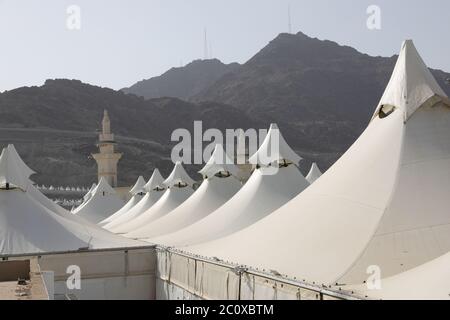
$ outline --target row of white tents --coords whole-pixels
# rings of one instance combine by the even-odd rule
[[[232,182],[234,169],[207,165],[203,171],[204,183],[191,197],[190,181],[180,176],[178,181],[183,182],[185,190],[168,185],[159,201],[148,209],[131,215],[124,223],[114,224],[114,220],[104,226],[129,238],[142,239],[194,257],[205,257],[260,269],[271,270],[276,273],[333,288],[353,291],[370,298],[449,298],[450,278],[449,253],[450,247],[450,101],[420,57],[411,41],[405,41],[391,79],[366,130],[348,151],[322,177],[314,164],[307,178],[314,184],[310,185],[296,167],[300,159],[280,136],[280,153],[259,164],[246,184],[238,191]],[[368,290],[366,284],[374,267],[380,271],[379,276],[383,279],[381,288]],[[272,126],[258,152],[266,153],[276,127]],[[275,175],[264,174],[264,170],[271,170],[274,165],[281,166]],[[223,152],[218,146],[211,159],[218,159]],[[177,203],[175,194],[184,194]],[[171,176],[176,175],[179,163]]]
[[[59,186],[61,187],[55,187],[52,185],[48,186],[48,187],[44,185],[36,185],[36,188],[40,190],[47,191],[51,191],[55,190],[60,191],[81,192],[84,192],[89,191],[89,188],[83,187],[71,187],[67,186],[65,187]]]
[[[70,213],[55,205],[34,188],[28,179],[32,172],[11,147],[5,149],[0,159],[0,182],[2,188],[0,195],[10,200],[0,202],[0,253],[23,252],[81,246],[96,247],[108,245],[141,244],[138,240],[157,244],[173,253],[258,270],[271,270],[272,273],[337,290],[342,290],[371,298],[449,298],[450,278],[449,258],[450,242],[450,102],[420,57],[411,41],[405,41],[391,79],[367,129],[349,150],[323,175],[314,163],[305,179],[298,168],[300,158],[283,139],[276,125],[272,125],[265,139],[250,161],[257,164],[247,182],[242,184],[222,147],[218,144],[202,171],[203,180],[199,188],[194,190],[194,181],[188,176],[181,163],[176,163],[171,174],[164,180],[156,168],[148,183],[141,176],[131,190],[132,198],[125,204],[103,178],[90,189],[81,205]],[[382,286],[369,290],[365,284],[373,267],[380,271]],[[52,246],[44,241],[48,236],[44,230],[54,225],[60,240]],[[279,146],[277,153],[268,152],[275,139]],[[24,215],[34,216],[29,220],[16,218]],[[173,258],[171,269],[176,268],[177,258]],[[28,205],[17,212],[16,207]],[[86,244],[86,234],[91,235]],[[228,288],[213,288],[224,291]]]
[[[34,172],[24,163],[16,151],[13,145],[8,145],[2,152],[0,159],[0,255],[15,255],[45,252],[76,251],[83,249],[94,249],[118,247],[143,246],[143,243],[117,236],[103,229],[79,216],[70,213],[49,199],[37,189],[29,178]]]

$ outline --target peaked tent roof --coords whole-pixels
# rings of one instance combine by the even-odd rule
[[[144,188],[146,184],[146,183],[145,179],[141,176],[139,176],[135,184],[131,189],[129,192],[133,195],[135,195],[139,193],[145,193],[145,189]]]
[[[162,189],[158,190],[148,191],[145,195],[136,205],[123,215],[103,226],[106,229],[112,232],[120,234],[121,233],[125,233],[127,223],[138,217],[152,207],[162,197],[166,190]]]
[[[42,193],[29,181],[29,183],[27,189],[27,193],[30,197],[38,202],[51,211],[56,213],[61,216],[67,217],[74,216],[70,212],[66,210],[53,201],[48,198]]]
[[[168,188],[161,197],[151,208],[139,215],[139,216],[120,226],[121,230],[125,230],[124,231],[128,237],[135,238],[130,232],[141,228],[167,214],[173,210],[191,196],[194,192],[192,188],[193,181],[186,173],[180,162],[177,162],[170,176],[164,181],[164,185]]]
[[[403,45],[393,72],[392,76],[375,112],[374,117],[376,117],[381,107],[386,106],[394,106],[403,112],[405,120],[409,119],[413,113],[423,105],[429,103],[435,104],[438,99],[448,99],[445,93],[439,85],[420,56],[415,47],[412,40],[406,40]]]
[[[143,197],[143,193],[145,192],[144,186],[146,183],[143,177],[139,175],[139,177],[135,184],[131,189],[129,192],[133,195],[127,203],[121,208],[113,214],[108,217],[97,224],[101,226],[103,226],[123,215],[136,205]]]
[[[186,172],[181,162],[177,161],[171,173],[168,178],[164,180],[163,185],[169,188],[176,185],[180,184],[186,184],[189,186],[193,186],[194,182],[196,181],[192,180]]]
[[[145,240],[168,246],[195,244],[208,241],[226,236],[245,228],[263,218],[293,198],[309,186],[309,184],[295,165],[280,168],[274,175],[270,170],[270,168],[262,167],[254,171],[250,178],[242,188],[232,198],[219,208],[202,219],[176,232],[167,235],[152,239]],[[270,174],[267,174],[268,169]]]
[[[270,128],[263,142],[256,153],[252,155],[249,159],[249,163],[254,164],[258,164],[267,166],[275,162],[279,162],[286,161],[298,165],[302,158],[294,152],[285,140],[276,124],[271,124]]]
[[[308,174],[307,173],[306,179],[310,184],[314,183],[321,175],[322,177],[322,173],[316,163],[313,163]]]
[[[141,194],[143,193],[138,193],[134,195],[130,198],[130,199],[123,207],[113,214],[105,219],[98,223],[100,226],[104,226],[113,221],[119,218],[125,214],[141,201],[144,197],[145,196]]]
[[[22,159],[19,155],[13,144],[8,144],[7,148],[9,151],[10,155],[18,164],[22,171],[24,176],[27,178],[36,173],[34,172]]]
[[[221,177],[214,176],[215,174],[226,172],[232,174],[237,172],[236,167],[226,155],[221,145],[217,145],[213,153],[211,158],[201,171],[205,177],[202,183],[195,193],[175,209],[166,215],[132,233],[135,238],[142,238],[153,237],[177,231],[203,218],[218,208],[231,198],[240,188],[241,184],[235,176]]]
[[[144,187],[147,192],[154,190],[156,188],[162,188],[163,186],[164,179],[157,168],[155,168],[151,177]]]
[[[82,204],[86,202],[92,195],[93,190],[95,189],[97,185],[96,186],[96,182],[95,184],[94,182],[88,191],[83,197],[83,202]]]
[[[406,92],[395,90],[398,97],[392,96],[391,87],[397,84],[391,80],[382,101],[390,97],[390,103],[398,103],[391,115],[375,117],[354,145],[317,181],[297,197],[266,218],[244,230],[228,237],[186,249],[190,252],[206,256],[218,256],[222,259],[260,268],[268,268],[306,281],[327,284],[359,284],[367,279],[367,266],[378,265],[386,278],[401,273],[447,253],[450,249],[450,223],[448,191],[450,187],[450,108],[444,104],[445,98],[432,107],[426,98],[433,95],[429,90],[417,91],[417,86],[405,86]],[[397,64],[394,79],[403,80],[399,73],[412,74],[408,70],[417,70],[422,62],[411,48],[412,44],[407,42],[403,47],[399,59],[404,59],[405,65]],[[402,108],[402,96],[415,96],[415,101],[426,101],[406,120]],[[422,83],[424,88],[433,88],[429,80],[431,76],[425,71],[413,83]],[[419,91],[426,94],[423,98],[417,95]],[[442,94],[442,90],[435,88],[436,94]]]
[[[11,161],[10,151],[6,149],[0,160],[0,176],[7,177],[14,177],[14,181],[20,180],[22,186],[28,187],[19,189],[0,190],[0,255],[23,254],[43,252],[70,251],[88,247],[93,249],[142,245],[142,243],[121,238],[95,227],[55,205],[35,188],[26,176],[18,177],[24,171],[18,168],[17,161]],[[19,155],[11,157],[16,159]],[[14,172],[4,172],[9,170]],[[54,209],[59,212],[51,211]]]
[[[179,206],[168,214],[158,219],[146,226],[140,229],[140,235],[136,234],[136,238],[152,238],[174,232],[184,228],[202,219],[212,213],[237,193],[241,187],[241,183],[235,177],[231,176],[224,178],[214,177],[205,179],[195,193]]]
[[[124,203],[117,195],[115,191],[108,183],[102,176],[98,184],[94,189],[90,198],[85,203],[81,205],[72,212],[78,215],[91,222],[92,223],[97,223],[101,221],[111,215],[122,207]]]
[[[147,225],[169,213],[180,205],[188,199],[194,192],[190,185],[185,187],[174,187],[167,189],[158,201],[150,208],[137,217],[125,224],[120,227],[126,231],[125,236],[132,238],[138,238],[137,234],[139,233],[141,228],[143,228]]]
[[[155,169],[150,179],[144,188],[148,191],[143,198],[132,208],[123,215],[103,226],[106,229],[116,233],[123,233],[121,226],[124,225],[133,219],[137,217],[146,211],[154,205],[161,197],[164,193],[165,189],[163,188],[162,183],[164,179],[159,172],[159,170]]]
[[[25,191],[28,187],[29,181],[27,176],[28,172],[24,170],[24,167],[18,159],[21,159],[14,153],[14,149],[8,147],[4,148],[0,156],[0,185],[3,189],[8,184],[12,187],[16,187],[21,189]]]
[[[211,177],[219,173],[224,173],[232,175],[237,176],[238,169],[228,155],[224,150],[222,145],[217,144],[210,158],[203,168],[198,172],[205,178]]]

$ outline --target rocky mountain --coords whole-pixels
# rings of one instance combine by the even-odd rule
[[[277,37],[247,62],[223,76],[210,86],[192,98],[192,101],[214,101],[232,105],[242,110],[253,118],[267,122],[278,122],[281,128],[285,129],[288,140],[305,156],[318,161],[325,168],[332,164],[353,142],[365,128],[378,102],[391,74],[397,57],[373,57],[359,52],[351,47],[339,45],[331,41],[324,41],[299,34],[281,34]],[[450,75],[441,71],[432,70],[442,87],[450,94],[450,86],[444,82]]]
[[[220,78],[225,74],[234,70],[240,65],[236,63],[225,64],[216,59],[210,59],[206,60],[196,60],[182,67],[171,69],[160,76],[141,81],[128,88],[121,89],[126,93],[132,93],[136,95],[141,96],[147,99],[165,97],[174,97],[187,100],[200,92]]]
[[[154,167],[159,167],[166,176],[172,168],[170,157],[172,145],[170,140],[173,129],[184,128],[192,131],[194,120],[202,120],[204,129],[215,128],[222,130],[229,128],[267,128],[271,122],[277,122],[288,143],[304,158],[301,168],[305,173],[312,161],[316,161],[323,170],[335,162],[355,140],[366,126],[393,70],[396,57],[373,57],[330,41],[323,41],[299,34],[281,34],[243,65],[225,65],[217,60],[196,61],[183,68],[172,69],[160,77],[153,78],[121,91],[97,87],[74,80],[48,80],[43,86],[18,88],[0,94],[0,146],[13,142],[28,164],[40,174],[32,177],[37,183],[73,185],[80,184],[88,185],[96,179],[96,163],[89,155],[96,150],[95,144],[103,110],[108,109],[120,151],[125,154],[119,164],[119,184],[132,184],[139,174],[149,175]],[[431,70],[444,90],[450,95],[449,74],[438,70]],[[199,166],[186,166],[195,179],[200,177],[195,173]],[[173,96],[172,98],[145,99],[145,97]],[[144,88],[141,94],[136,88]],[[186,101],[174,97],[183,97]]]
[[[0,147],[4,146],[8,143],[14,143],[26,162],[39,174],[32,176],[34,182],[57,185],[90,185],[96,178],[96,164],[89,154],[97,150],[95,145],[104,109],[108,110],[112,123],[112,129],[119,143],[119,151],[125,154],[119,163],[119,184],[128,186],[142,173],[148,178],[154,167],[159,167],[163,174],[169,174],[173,165],[170,160],[171,148],[176,143],[170,143],[172,131],[178,128],[185,128],[192,132],[194,120],[203,120],[203,129],[213,128],[224,129],[238,127],[247,128],[264,126],[233,107],[213,102],[195,104],[172,98],[164,98],[148,100],[129,94],[86,84],[76,80],[47,80],[42,87],[25,87],[5,92],[0,94]],[[187,166],[187,170],[192,174],[193,178],[200,178],[196,173],[198,166]]]

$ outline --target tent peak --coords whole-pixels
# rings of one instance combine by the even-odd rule
[[[145,184],[144,189],[148,192],[150,192],[156,189],[157,188],[162,188],[164,187],[163,184],[164,179],[157,168],[155,168],[151,177],[147,183]]]
[[[163,185],[170,188],[170,187],[178,185],[186,185],[191,186],[194,184],[194,180],[189,177],[180,161],[177,161],[171,173],[167,179],[163,182]]]
[[[30,181],[28,178],[27,173],[24,169],[23,164],[19,161],[16,154],[14,149],[9,148],[9,147],[4,148],[0,156],[0,184],[1,188],[17,187],[25,191],[27,188]]]
[[[422,106],[432,106],[440,101],[447,101],[448,97],[439,85],[434,77],[419,54],[412,40],[405,40],[403,44],[390,80],[378,105],[374,116],[388,115],[397,109],[404,113],[404,117],[405,121],[410,118],[413,113]]]
[[[217,174],[233,175],[236,176],[238,171],[236,167],[231,159],[226,152],[221,144],[216,144],[213,152],[210,158],[203,168],[198,172],[205,178],[211,177]]]
[[[146,184],[146,182],[143,176],[139,176],[135,184],[130,190],[129,192],[133,195],[135,195],[139,193],[144,193],[145,191],[144,187]]]
[[[281,133],[276,123],[272,123],[268,132],[264,140],[259,148],[256,153],[252,155],[249,159],[249,163],[253,164],[257,164],[266,166],[276,162],[288,162],[297,165],[303,159],[295,153],[287,143]]]

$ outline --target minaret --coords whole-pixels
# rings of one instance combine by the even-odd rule
[[[99,141],[97,145],[100,152],[92,155],[96,161],[98,166],[98,181],[103,176],[109,184],[113,187],[117,187],[117,164],[122,155],[121,153],[115,153],[114,150],[116,143],[114,139],[114,134],[111,133],[110,122],[108,112],[104,109],[104,114],[102,122],[102,132],[99,136]]]

